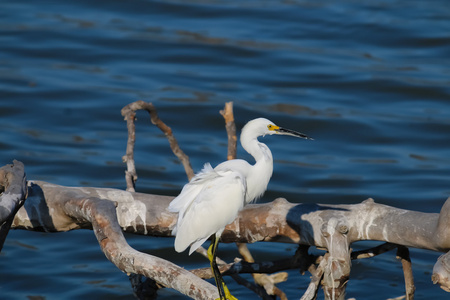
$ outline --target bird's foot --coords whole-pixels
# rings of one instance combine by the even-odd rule
[[[214,300],[238,300],[237,298],[230,294],[228,295],[226,295],[225,298],[217,298]]]
[[[225,283],[225,282],[222,281],[222,284],[225,295],[225,299],[228,300],[239,300],[231,294],[228,288]]]

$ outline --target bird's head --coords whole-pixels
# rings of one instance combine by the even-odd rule
[[[286,135],[313,140],[310,137],[302,133],[275,125],[272,121],[264,118],[259,118],[248,122],[246,126],[249,131],[251,131],[258,136],[271,135]]]

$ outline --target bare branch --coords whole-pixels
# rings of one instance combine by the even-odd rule
[[[236,158],[237,148],[237,143],[236,128],[234,120],[233,107],[233,102],[227,102],[225,105],[224,110],[219,111],[223,117],[224,117],[226,125],[226,130],[228,138],[228,150],[227,159],[229,160],[234,159]]]
[[[148,103],[140,100],[129,104],[124,107],[121,112],[127,122],[128,132],[128,138],[126,155],[123,157],[123,161],[127,163],[126,182],[127,180],[127,191],[134,191],[134,187],[137,176],[133,156],[135,140],[135,127],[134,122],[137,109],[138,110],[146,110],[150,115],[152,124],[156,125],[166,136],[173,152],[183,164],[186,173],[189,180],[194,176],[194,173],[188,157],[180,148],[177,141],[173,135],[171,128],[164,123],[158,116],[156,109],[152,103]]]
[[[252,291],[262,299],[265,300],[272,300],[273,298],[267,294],[265,290],[261,287],[244,279],[244,278],[237,275],[231,275],[236,282],[241,285],[251,290]]]
[[[413,247],[448,252],[439,258],[434,268],[432,280],[445,290],[450,292],[450,217],[450,197],[444,204],[439,214],[415,212],[378,204],[371,199],[352,205],[293,204],[281,198],[269,203],[248,205],[240,213],[234,222],[227,226],[221,237],[222,242],[236,242],[245,261],[228,264],[218,259],[220,271],[265,299],[269,299],[268,294],[276,295],[283,299],[287,296],[274,285],[287,279],[287,273],[265,274],[298,267],[302,273],[307,269],[312,275],[310,285],[301,299],[316,299],[319,285],[323,286],[325,299],[344,299],[352,259],[371,257],[396,248],[402,263],[405,279],[406,299],[413,299],[415,290],[408,247]],[[189,180],[194,176],[189,159],[180,148],[170,128],[160,120],[153,104],[142,101],[136,101],[124,107],[121,112],[127,122],[128,138],[126,154],[123,159],[127,164],[126,179],[128,191],[84,187],[80,188],[70,188],[32,180],[27,185],[23,164],[17,161],[0,169],[0,251],[10,227],[14,228],[55,232],[83,228],[93,229],[102,250],[109,260],[121,270],[129,275],[137,294],[145,295],[162,287],[171,287],[195,299],[209,299],[218,297],[216,287],[201,279],[212,277],[210,268],[187,271],[166,260],[136,251],[128,245],[122,231],[155,236],[170,236],[176,221],[176,215],[166,210],[173,197],[134,193],[137,174],[134,161],[135,129],[136,110],[145,110],[150,114],[151,120],[166,136],[173,152],[183,164]],[[294,257],[277,261],[255,263],[245,243],[251,243],[258,241],[286,242],[300,245]],[[228,160],[236,157],[237,139],[231,101],[221,112],[225,120],[228,139]],[[387,243],[370,249],[351,253],[350,244],[362,240],[379,240]],[[328,250],[327,254],[318,258],[308,254],[309,245]],[[237,273],[251,273],[258,285],[248,282]],[[143,291],[142,276],[150,277],[148,290]],[[206,249],[200,248],[197,252],[204,253]],[[21,208],[27,195],[28,199]]]
[[[357,259],[370,258],[379,255],[397,248],[399,246],[398,245],[390,243],[385,243],[383,244],[369,249],[358,251],[352,252],[351,257],[352,260]]]
[[[446,236],[439,223],[448,212],[450,199],[444,205],[440,214],[432,213],[423,213],[401,209],[375,203],[372,199],[358,204],[344,205],[294,204],[281,198],[269,203],[247,205],[239,214],[236,220],[227,226],[221,237],[223,242],[252,242],[261,241],[284,242],[315,246],[329,250],[331,259],[327,262],[327,266],[339,268],[345,271],[338,274],[328,271],[329,277],[340,281],[329,280],[329,287],[338,287],[345,282],[346,272],[341,263],[351,265],[346,259],[346,247],[354,242],[364,240],[377,240],[436,251],[449,251],[450,236]],[[33,230],[64,231],[80,228],[92,228],[91,223],[85,218],[78,219],[68,215],[64,209],[67,199],[99,198],[108,201],[117,202],[116,214],[121,229],[128,232],[158,236],[171,236],[172,229],[176,222],[176,215],[166,210],[173,197],[134,193],[108,188],[66,187],[39,181],[28,181],[28,197],[23,207],[18,210],[11,227]],[[444,288],[449,286],[448,255],[443,255],[435,266],[433,280]],[[440,239],[436,238],[436,231],[440,232]],[[334,227],[336,236],[331,234]],[[329,242],[332,236],[334,244]]]
[[[137,101],[124,107],[121,112],[127,122],[128,134],[128,139],[126,153],[122,160],[127,163],[127,171],[125,171],[126,175],[127,191],[135,192],[135,184],[137,177],[134,160],[135,130],[135,126],[134,122],[137,110],[146,110],[150,115],[152,124],[156,125],[166,136],[173,152],[179,159],[182,163],[185,169],[186,174],[189,180],[195,175],[190,164],[189,158],[180,148],[172,132],[171,128],[166,125],[158,116],[156,109],[151,103],[147,103],[143,101]],[[156,297],[157,284],[153,284],[153,279],[147,278],[143,281],[141,275],[133,274],[129,277],[135,294],[139,299],[151,297],[152,298]]]
[[[309,270],[312,275],[311,277],[311,281],[306,291],[300,300],[313,300],[317,298],[318,288],[319,290],[320,285],[320,281],[322,280],[325,270],[329,254],[327,253],[323,258],[322,256],[319,264],[317,268],[313,265],[309,268]]]
[[[219,268],[223,275],[227,275],[251,273],[275,273],[283,270],[296,269],[303,270],[306,265],[310,266],[316,263],[316,258],[312,255],[306,254],[306,256],[298,251],[293,257],[289,258],[272,261],[252,262],[254,263],[248,262],[242,260],[238,260],[233,263],[227,263],[219,259],[217,261],[219,265]],[[213,276],[210,268],[203,268],[199,269],[191,270],[191,272],[202,278],[207,279],[212,278]],[[204,254],[206,255],[206,249]]]
[[[251,290],[262,298],[265,299],[270,300],[267,294],[263,288],[250,282],[238,275],[238,273],[247,273],[245,272],[239,272],[243,269],[238,268],[239,271],[235,272],[227,272],[242,260],[238,259],[235,259],[239,262],[228,264],[224,261],[218,257],[216,257],[217,264],[220,272],[224,275],[229,275],[239,284]],[[209,266],[208,268],[203,268],[199,269],[191,270],[192,273],[202,278],[206,279],[213,278],[212,270]],[[195,251],[206,258],[208,258],[207,251],[202,246]],[[253,269],[253,272],[247,272],[250,273],[256,272]]]
[[[448,292],[450,292],[450,252],[447,252],[447,253],[440,256],[437,261],[433,269],[433,271],[432,280],[434,284],[439,284],[442,289]]]
[[[23,163],[19,161],[14,160],[12,165],[7,165],[1,168],[0,169],[0,246],[0,253],[2,249],[15,215],[23,204],[27,195],[26,176]]]
[[[402,267],[403,269],[405,282],[406,300],[413,300],[414,298],[415,288],[412,269],[410,257],[408,248],[400,245],[398,246],[397,255],[397,259],[401,259]]]
[[[138,179],[134,161],[134,157],[135,133],[135,125],[134,123],[136,115],[135,111],[126,106],[121,111],[122,115],[127,122],[128,136],[126,151],[126,155],[122,157],[123,162],[127,164],[127,169],[125,172],[125,177],[127,185],[127,189],[126,190],[131,192],[135,192],[135,183]]]
[[[396,208],[376,203],[370,199],[358,204],[341,205],[301,204],[291,203],[281,197],[272,202],[247,205],[239,214],[235,221],[226,227],[221,238],[223,242],[243,242],[250,243],[261,241],[283,242],[316,246],[320,248],[329,247],[322,232],[322,226],[333,224],[338,220],[347,222],[349,230],[346,236],[350,243],[365,240],[377,240],[400,244],[405,246],[439,251],[450,251],[450,235],[435,239],[439,214],[435,213],[425,213]],[[117,212],[119,223],[123,230],[133,233],[158,236],[171,236],[171,232],[176,222],[176,215],[166,210],[173,197],[129,192],[111,188],[67,187],[39,181],[29,181],[28,199],[16,215],[12,227],[33,230],[62,231],[78,228],[89,228],[65,216],[58,203],[60,197],[88,197],[93,196],[118,202]],[[406,234],[411,227],[417,227],[415,234]],[[421,226],[419,226],[415,220],[421,220]],[[49,208],[41,210],[39,205]],[[450,205],[443,206],[450,209]]]
[[[281,300],[287,299],[286,294],[276,287],[276,284],[282,282],[286,281],[288,276],[287,272],[283,272],[275,274],[269,275],[263,273],[269,273],[261,270],[257,273],[252,274],[255,282],[260,286],[264,287],[265,291],[270,295],[277,295]],[[243,258],[247,263],[254,263],[255,261],[248,248],[247,244],[241,243],[237,243],[238,248],[239,252]],[[278,262],[277,265],[279,266],[283,265]],[[282,271],[289,268],[283,268]]]
[[[153,279],[163,286],[174,288],[184,294],[196,299],[206,299],[217,298],[218,294],[216,288],[212,285],[202,280],[188,271],[166,260],[150,255],[139,252],[129,246],[124,237],[116,215],[116,206],[114,202],[100,199],[96,197],[91,197],[82,199],[67,199],[63,208],[66,214],[82,223],[91,223],[93,229],[102,250],[108,259],[124,272],[128,274],[140,274]]]

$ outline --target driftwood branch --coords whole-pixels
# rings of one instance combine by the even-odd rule
[[[321,258],[317,268],[313,265],[309,268],[309,272],[312,274],[311,279],[311,281],[306,291],[300,300],[311,300],[316,299],[319,287],[320,287],[320,281],[322,280],[323,276],[326,267],[326,263],[329,255],[328,253],[323,256],[324,257],[319,257]]]
[[[410,211],[376,203],[370,199],[359,204],[347,205],[293,204],[281,198],[269,203],[247,205],[234,222],[227,226],[222,236],[222,241],[251,243],[261,241],[283,242],[315,246],[321,248],[332,247],[329,232],[337,228],[333,237],[341,236],[342,245],[346,247],[354,242],[364,240],[377,240],[412,247],[446,252],[450,250],[450,234],[442,228],[442,216],[449,214],[450,200],[445,203],[440,214]],[[176,215],[167,211],[167,207],[173,197],[134,193],[115,189],[79,187],[66,187],[39,181],[30,181],[28,185],[28,197],[23,207],[19,209],[12,224],[13,228],[54,232],[82,228],[90,228],[95,220],[88,216],[86,209],[82,210],[79,201],[99,203],[101,210],[94,211],[103,214],[117,214],[116,235],[119,230],[133,233],[157,236],[170,236],[176,221]],[[155,268],[150,261],[143,260],[139,270],[132,266],[124,268],[131,257],[107,255],[115,258],[114,263],[125,272],[141,274],[143,270]],[[434,271],[433,279],[444,287],[448,279],[448,254],[438,261]],[[339,269],[341,261],[346,259],[346,251],[330,251],[329,264]],[[346,271],[336,274],[331,270],[324,270],[324,275],[328,272],[332,282],[346,280]],[[167,277],[170,272],[155,273],[142,275],[150,276],[158,282],[168,282],[159,277]],[[118,243],[115,249],[122,247],[121,237],[117,242],[110,238],[107,243]],[[199,286],[209,285],[211,293],[216,291],[212,285],[203,281],[199,282]],[[67,211],[67,205],[79,211],[79,215]],[[175,287],[186,294],[191,292],[181,287]],[[138,254],[125,247],[127,253]],[[105,206],[108,201],[115,205]],[[188,280],[199,278],[190,273],[193,277]],[[173,270],[182,271],[170,265]],[[163,264],[167,262],[157,261]]]
[[[445,252],[450,250],[450,232],[443,233],[439,217],[450,209],[450,199],[446,201],[440,213],[428,213],[412,211],[376,203],[371,198],[360,203],[348,205],[299,204],[291,203],[281,197],[272,202],[261,204],[250,204],[242,210],[235,221],[227,226],[222,236],[223,242],[240,242],[251,243],[261,241],[282,242],[316,246],[320,248],[327,248],[327,234],[323,234],[322,227],[333,228],[343,223],[347,223],[348,232],[339,234],[344,235],[349,244],[364,240],[376,240],[399,244],[409,247]],[[31,230],[60,231],[82,228],[89,228],[69,217],[61,209],[58,197],[88,197],[93,196],[118,203],[116,210],[119,223],[124,231],[139,234],[158,236],[170,236],[176,221],[176,216],[168,211],[167,206],[174,197],[130,192],[117,189],[81,187],[67,187],[39,181],[28,181],[28,199],[16,215],[12,227]],[[40,209],[39,205],[47,205],[48,209]],[[359,218],[363,214],[366,218]]]
[[[402,266],[403,269],[405,282],[406,300],[413,300],[414,298],[415,287],[414,282],[411,261],[408,248],[400,245],[398,247],[397,254],[397,258],[401,260]]]
[[[439,284],[442,289],[450,293],[450,254],[449,249],[444,247],[439,249],[441,251],[446,253],[440,256],[438,260],[433,269],[433,273],[432,278],[434,284]],[[450,197],[444,204],[441,210],[437,221],[435,225],[436,227],[434,240],[440,240],[445,241],[444,246],[449,246],[450,241],[449,237],[450,231]]]
[[[355,259],[370,258],[379,255],[397,248],[398,246],[395,244],[389,243],[385,243],[378,246],[369,249],[358,251],[352,252],[351,257],[351,259]]]
[[[224,109],[220,111],[220,114],[224,117],[225,121],[225,126],[227,134],[228,140],[228,150],[227,159],[229,160],[234,159],[236,158],[237,148],[237,143],[236,126],[234,121],[233,106],[233,102],[227,102],[225,105]]]
[[[150,114],[151,122],[155,125],[164,133],[168,140],[173,153],[179,158],[183,165],[188,178],[189,180],[195,175],[190,164],[188,156],[181,150],[176,140],[170,127],[165,124],[159,117],[156,109],[153,104],[142,101],[137,101],[127,105],[121,110],[121,114],[127,122],[128,134],[128,138],[126,152],[125,156],[123,156],[123,160],[127,165],[126,177],[127,187],[127,191],[135,192],[135,183],[138,179],[134,161],[134,148],[136,137],[135,139],[136,134],[134,122],[136,118],[136,111],[141,110],[145,110]]]
[[[218,298],[217,288],[196,276],[190,272],[166,260],[150,255],[139,252],[130,247],[123,236],[123,231],[138,232],[145,234],[160,232],[160,235],[170,236],[171,228],[175,222],[174,216],[164,210],[164,212],[158,211],[159,216],[153,213],[151,207],[163,202],[167,208],[170,197],[154,196],[148,198],[143,194],[137,194],[120,190],[87,188],[67,188],[43,182],[28,182],[28,188],[29,196],[25,204],[17,213],[13,223],[13,228],[53,232],[84,228],[93,229],[102,250],[108,259],[124,272],[128,274],[140,274],[153,279],[162,286],[173,288],[193,298],[200,299]],[[156,228],[161,225],[166,229],[161,231]],[[149,219],[153,219],[155,227],[150,224]]]
[[[1,168],[0,169],[0,193],[1,191],[0,200],[0,251],[1,251],[15,215],[23,204],[27,195],[26,180],[26,176],[23,163],[16,160],[14,160],[12,165],[7,165]]]
[[[433,273],[432,278],[434,284],[439,284],[442,289],[448,292],[450,292],[450,252],[446,252],[448,253],[441,255],[438,259],[438,260],[433,269]],[[446,203],[449,202],[448,200]]]
[[[153,104],[142,101],[136,101],[125,106],[121,112],[127,122],[128,134],[128,138],[126,155],[123,157],[123,161],[127,163],[126,179],[127,185],[127,191],[135,192],[135,183],[137,179],[137,175],[134,163],[135,126],[134,122],[135,116],[137,110],[146,110],[150,115],[152,124],[156,125],[166,136],[168,138],[170,146],[174,154],[182,163],[189,181],[194,175],[194,173],[188,156],[182,151],[173,135],[171,128],[166,125],[158,116],[155,108]],[[158,285],[150,278],[146,278],[139,274],[131,274],[130,279],[135,295],[138,299],[155,298]],[[232,112],[230,119],[229,109],[226,113],[226,117],[229,121],[227,124],[227,129],[233,128],[231,124],[234,124]],[[201,246],[195,251],[199,253],[206,253],[206,250]],[[226,105],[227,108],[233,107],[231,102]]]
[[[294,268],[312,273],[311,283],[301,299],[316,299],[318,288],[322,285],[326,299],[344,299],[346,284],[350,275],[351,259],[372,257],[396,248],[403,267],[407,299],[414,299],[414,285],[408,247],[427,249],[446,253],[439,258],[433,270],[432,281],[450,292],[450,197],[444,204],[440,213],[424,213],[401,209],[376,203],[371,199],[351,205],[294,204],[280,198],[270,203],[248,205],[224,231],[221,238],[222,242],[249,243],[264,241],[291,243],[300,245],[294,257],[284,260],[276,260],[269,262],[255,262],[250,254],[246,254],[248,262],[240,260],[230,263],[220,261],[221,272],[232,277],[239,283],[251,289],[263,298],[268,296],[262,288],[241,278],[240,273],[264,273],[257,281],[269,291],[276,289],[275,283],[285,278],[272,273]],[[40,181],[26,181],[24,165],[17,161],[0,169],[0,241],[2,246],[9,228],[54,232],[85,228],[93,230],[101,248],[108,259],[124,272],[130,275],[136,294],[146,293],[140,282],[143,275],[151,280],[148,289],[155,291],[160,287],[171,287],[195,299],[209,299],[218,297],[216,288],[201,278],[211,278],[211,271],[207,268],[188,271],[166,260],[136,251],[127,244],[122,232],[146,235],[170,237],[177,216],[166,209],[173,197],[138,193],[134,192],[137,176],[134,160],[135,127],[134,123],[136,110],[143,109],[149,112],[152,122],[165,133],[173,151],[182,161],[189,179],[194,175],[187,156],[181,151],[169,127],[160,120],[152,104],[138,101],[125,106],[122,112],[127,122],[129,136],[124,160],[127,164],[127,191],[106,188],[66,187]],[[222,113],[225,119],[229,141],[228,158],[234,158],[237,141],[232,111],[226,106]],[[377,240],[385,243],[372,249],[351,253],[351,243],[364,240]],[[324,256],[316,257],[308,253],[309,245],[328,250]]]

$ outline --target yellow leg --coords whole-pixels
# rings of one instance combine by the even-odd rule
[[[217,265],[216,260],[216,252],[218,245],[218,239],[215,234],[212,237],[212,239],[211,244],[207,251],[208,257],[210,261],[211,267],[219,294],[220,298],[216,299],[217,300],[238,300],[237,298],[232,295],[231,294],[222,277]]]
[[[222,279],[223,290],[224,288],[225,298],[228,300],[239,300],[231,294],[228,288],[223,280]]]
[[[214,234],[212,237],[211,243],[209,249],[208,247],[207,255],[208,253],[208,258],[210,261],[211,268],[215,281],[217,289],[218,287],[219,296],[220,297],[215,300],[226,300],[225,295],[225,293],[223,289],[221,275],[216,263],[216,259],[215,259],[218,240]]]

